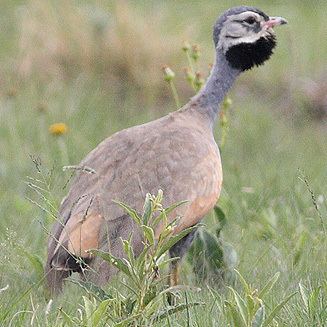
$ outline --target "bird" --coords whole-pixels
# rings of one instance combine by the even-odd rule
[[[82,160],[68,191],[60,206],[58,220],[54,225],[48,241],[48,256],[45,271],[48,287],[52,294],[57,294],[62,291],[65,279],[75,272],[79,273],[96,284],[101,286],[107,283],[118,270],[98,257],[91,254],[89,250],[96,249],[109,252],[118,257],[124,257],[121,239],[128,239],[132,234],[132,246],[136,255],[142,251],[142,240],[133,221],[115,201],[121,201],[141,213],[146,193],[155,194],[161,189],[164,195],[163,206],[167,207],[177,202],[187,200],[185,204],[177,208],[169,220],[177,216],[181,217],[173,233],[177,233],[197,224],[215,205],[221,192],[223,177],[220,153],[213,132],[220,105],[236,79],[242,73],[265,63],[272,55],[276,45],[276,35],[273,28],[287,23],[286,19],[279,17],[270,17],[256,7],[241,6],[228,9],[216,21],[213,28],[213,41],[216,52],[215,61],[210,74],[203,88],[180,109],[156,120],[122,130],[105,139]],[[174,245],[169,251],[170,256],[179,258],[170,265],[170,285],[179,284],[178,273],[182,258],[191,244],[195,234],[196,227],[191,232]]]

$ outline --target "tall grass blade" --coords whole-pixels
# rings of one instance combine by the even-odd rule
[[[296,291],[288,296],[275,307],[269,315],[265,321],[263,326],[268,326],[274,319],[280,311],[293,296],[296,296],[294,295],[298,293]]]
[[[309,296],[308,301],[308,306],[309,316],[313,317],[314,315],[314,313],[317,309],[319,305],[318,305],[320,290],[321,292],[321,285],[313,290]]]
[[[74,322],[74,321],[64,310],[60,309],[59,312],[60,312],[60,316],[61,316],[64,322],[64,326],[72,327],[77,326],[78,326],[78,324]]]
[[[238,310],[241,316],[244,323],[245,324],[247,324],[247,312],[246,305],[244,301],[241,297],[237,292],[236,290],[235,290],[231,287],[229,287],[234,297],[234,299],[238,308]]]
[[[299,284],[299,289],[302,300],[307,312],[308,312],[308,300],[307,291],[304,286],[303,286],[301,282]]]
[[[261,300],[267,293],[269,293],[274,286],[278,280],[280,275],[280,272],[277,272],[266,284],[260,292],[259,292],[258,296]]]

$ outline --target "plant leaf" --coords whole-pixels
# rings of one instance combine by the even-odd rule
[[[107,300],[108,299],[112,299],[112,296],[108,294],[102,289],[91,282],[81,280],[73,279],[67,279],[71,282],[77,285],[87,292],[87,293],[92,295],[94,296],[101,301]]]
[[[151,216],[153,211],[152,208],[151,196],[148,192],[146,195],[146,198],[144,204],[143,210],[142,221],[144,225],[147,225]]]
[[[230,244],[225,241],[221,240],[221,244],[223,252],[223,256],[225,268],[229,269],[231,272],[237,266],[238,260],[238,256],[236,251],[234,247]]]
[[[245,302],[237,292],[237,291],[232,288],[233,287],[228,287],[231,291],[233,293],[234,299],[236,303],[238,310],[241,316],[244,323],[245,324],[246,324],[248,319],[247,318],[247,311],[246,307]]]
[[[236,306],[228,301],[224,301],[225,305],[234,323],[235,327],[247,327],[243,320],[241,315],[239,311],[237,310]]]
[[[129,240],[124,240],[121,238],[120,238],[122,242],[124,251],[127,256],[130,263],[130,264],[134,266],[135,264],[135,257],[133,249],[131,245],[132,240],[132,236],[130,236]]]
[[[128,276],[132,278],[134,278],[133,277],[130,271],[129,267],[127,263],[121,259],[116,257],[111,254],[110,253],[99,250],[90,250],[89,252],[94,255],[96,255],[100,257],[107,262],[114,266]]]
[[[159,258],[171,248],[180,240],[187,235],[192,231],[197,228],[197,226],[193,226],[186,229],[185,229],[176,235],[171,236],[168,241],[163,244],[163,245],[159,250],[157,254],[158,259]]]
[[[153,224],[154,227],[160,222],[164,220],[164,217],[167,217],[173,210],[182,205],[189,202],[189,201],[185,200],[187,201],[181,201],[171,205],[171,206],[165,209],[154,219]]]
[[[139,225],[141,225],[141,219],[137,212],[137,211],[125,204],[119,201],[113,200],[113,202],[117,204],[124,209],[127,214]]]
[[[141,313],[138,313],[134,315],[124,319],[114,325],[116,327],[123,327],[130,326],[131,321],[132,322],[136,322],[136,319],[141,316]]]
[[[145,237],[148,241],[150,245],[154,245],[155,241],[155,237],[154,230],[152,228],[145,225],[142,225],[141,227],[143,231]]]
[[[264,321],[265,317],[265,309],[264,305],[261,305],[255,314],[255,315],[252,321],[252,327],[259,327],[263,326]]]
[[[272,289],[279,278],[280,274],[280,272],[277,272],[266,284],[260,292],[259,292],[258,296],[261,300],[265,295],[265,294],[269,293],[271,289]]]
[[[272,311],[267,318],[264,323],[264,326],[268,326],[273,320],[277,315],[279,312],[285,305],[297,292],[294,292],[288,296],[277,305]]]
[[[214,208],[214,210],[215,216],[218,221],[220,226],[219,227],[219,231],[226,225],[227,221],[226,216],[224,212],[220,207],[216,205]]]
[[[206,259],[205,259],[208,263],[210,267],[210,269],[214,272],[218,270],[216,269],[222,269],[224,265],[224,255],[222,247],[220,242],[218,238],[209,232],[205,230],[201,230],[200,237],[200,238],[202,242],[202,247],[205,252],[206,253],[202,253],[202,255],[204,254]]]
[[[101,302],[100,303],[97,308],[93,313],[92,318],[92,327],[94,327],[98,326],[101,320],[105,314],[108,306],[111,301],[112,303],[112,299],[108,299]]]
[[[237,274],[246,294],[251,294],[251,289],[249,285],[244,278],[240,273],[238,270],[234,269],[234,270]]]
[[[95,310],[95,303],[93,302],[85,296],[81,297],[83,298],[84,304],[84,308],[86,316],[87,325],[90,326],[91,324],[91,319],[92,315]]]
[[[159,313],[157,317],[153,320],[157,322],[173,314],[186,310],[188,308],[189,308],[201,305],[205,305],[205,303],[201,302],[193,302],[185,304],[187,303],[177,305],[168,309],[164,312],[163,313]]]
[[[254,314],[254,312],[256,305],[255,301],[252,295],[250,294],[246,294],[246,305],[249,318],[250,316],[251,318]]]

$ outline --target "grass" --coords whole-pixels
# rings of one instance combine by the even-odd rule
[[[93,52],[92,39],[82,37],[90,32],[87,19],[82,15],[65,23],[84,21],[83,32],[59,35],[64,40],[74,37],[74,48],[64,47],[67,56],[75,65],[70,75],[58,74],[58,69],[67,72],[65,65],[50,58],[46,68],[56,64],[56,70],[40,69],[40,65],[23,75],[20,64],[28,57],[37,60],[35,48],[28,52],[22,45],[21,27],[24,20],[19,19],[26,9],[43,3],[31,0],[25,3],[17,0],[4,2],[0,15],[0,150],[0,263],[0,326],[69,326],[69,318],[76,319],[85,308],[84,293],[78,286],[70,284],[62,296],[51,303],[45,302],[40,268],[46,257],[46,231],[53,223],[52,218],[27,199],[40,201],[38,196],[28,185],[28,177],[41,178],[30,156],[40,157],[43,182],[51,202],[56,208],[67,191],[66,183],[70,176],[69,172],[62,172],[62,165],[76,164],[104,138],[118,130],[156,118],[174,109],[175,105],[161,72],[161,65],[169,64],[177,74],[176,83],[182,103],[192,94],[183,83],[183,54],[179,49],[185,39],[199,43],[202,50],[202,71],[207,71],[206,64],[212,62],[211,27],[215,17],[226,8],[239,2],[195,1],[178,1],[125,3],[126,11],[117,9],[114,1],[102,1],[97,5],[106,12],[121,13],[120,27],[127,33],[116,34],[116,42],[127,44],[135,23],[137,27],[136,38],[141,34],[147,20],[154,16],[159,23],[155,31],[148,31],[142,42],[128,46],[129,55],[119,61],[119,51],[124,52],[123,46],[117,48],[114,59],[110,58],[110,43],[100,43],[108,46],[108,54]],[[237,269],[254,289],[260,289],[279,271],[281,276],[265,300],[268,311],[288,295],[297,292],[276,317],[279,326],[326,326],[326,290],[327,240],[324,230],[327,226],[326,121],[312,121],[306,111],[302,81],[319,79],[326,64],[326,43],[322,42],[327,31],[325,14],[327,7],[324,1],[316,1],[313,5],[298,1],[286,4],[278,1],[268,2],[256,0],[251,3],[274,15],[284,15],[289,21],[289,25],[278,31],[279,46],[274,56],[264,67],[243,75],[233,89],[229,132],[222,153],[224,173],[224,186],[220,203],[228,219],[221,236],[235,248],[238,256]],[[201,286],[201,292],[182,294],[191,302],[206,302],[205,307],[195,307],[171,317],[170,326],[231,326],[224,302],[233,300],[229,285],[242,294],[242,287],[238,280],[229,282],[222,286],[208,280],[198,285],[190,264],[186,260],[182,272],[184,284]],[[49,134],[48,129],[51,123],[64,122],[70,127],[68,133],[57,138]],[[103,72],[94,62],[100,58],[104,68],[119,63],[124,70]],[[209,229],[214,230],[215,219],[210,215],[203,221]],[[54,1],[45,1],[44,10],[55,15],[49,8],[54,8]],[[89,52],[83,57],[81,43],[84,39]],[[135,63],[130,54],[137,46],[138,59]],[[71,17],[71,11],[78,3],[71,3],[66,17]],[[31,15],[31,22],[39,23],[38,17]],[[65,312],[68,318],[65,323],[61,312]],[[147,63],[142,63],[144,52]],[[215,136],[220,137],[218,127]]]

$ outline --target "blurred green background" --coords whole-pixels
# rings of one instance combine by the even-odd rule
[[[236,1],[205,0],[127,1],[2,0],[0,15],[0,287],[10,286],[0,294],[0,320],[6,324],[17,311],[29,308],[32,300],[44,307],[41,291],[35,284],[40,276],[37,266],[45,261],[47,232],[53,221],[49,215],[32,202],[43,203],[44,199],[27,184],[41,177],[32,160],[40,157],[43,177],[51,203],[57,208],[67,189],[66,183],[71,173],[62,171],[62,166],[76,164],[104,138],[121,129],[155,119],[176,109],[169,87],[163,79],[161,67],[168,64],[176,73],[176,85],[182,102],[186,103],[193,93],[185,80],[183,69],[187,64],[181,48],[185,40],[201,47],[200,69],[206,77],[214,54],[211,37],[213,22],[227,8],[241,4]],[[287,292],[295,291],[300,280],[311,290],[326,283],[327,243],[324,228],[327,223],[327,33],[327,1],[254,1],[241,3],[258,7],[269,15],[286,17],[290,24],[277,30],[278,46],[272,58],[264,66],[242,75],[230,93],[233,103],[229,116],[229,129],[222,155],[224,175],[224,189],[219,203],[228,218],[222,237],[233,246],[238,254],[238,270],[259,288],[276,271],[282,271],[281,280],[269,301],[274,304]],[[313,326],[311,318],[305,315],[298,296],[279,319],[280,326]],[[60,137],[49,134],[49,125],[63,121],[68,127],[68,132]],[[184,264],[185,283],[194,283],[189,264]],[[75,313],[77,304],[67,295],[62,301]],[[17,321],[23,325],[31,319],[23,314]],[[213,229],[214,220],[210,217],[204,222]],[[219,121],[215,137],[220,138]],[[325,304],[317,305],[317,312],[322,309]],[[219,320],[212,320],[215,327]]]

